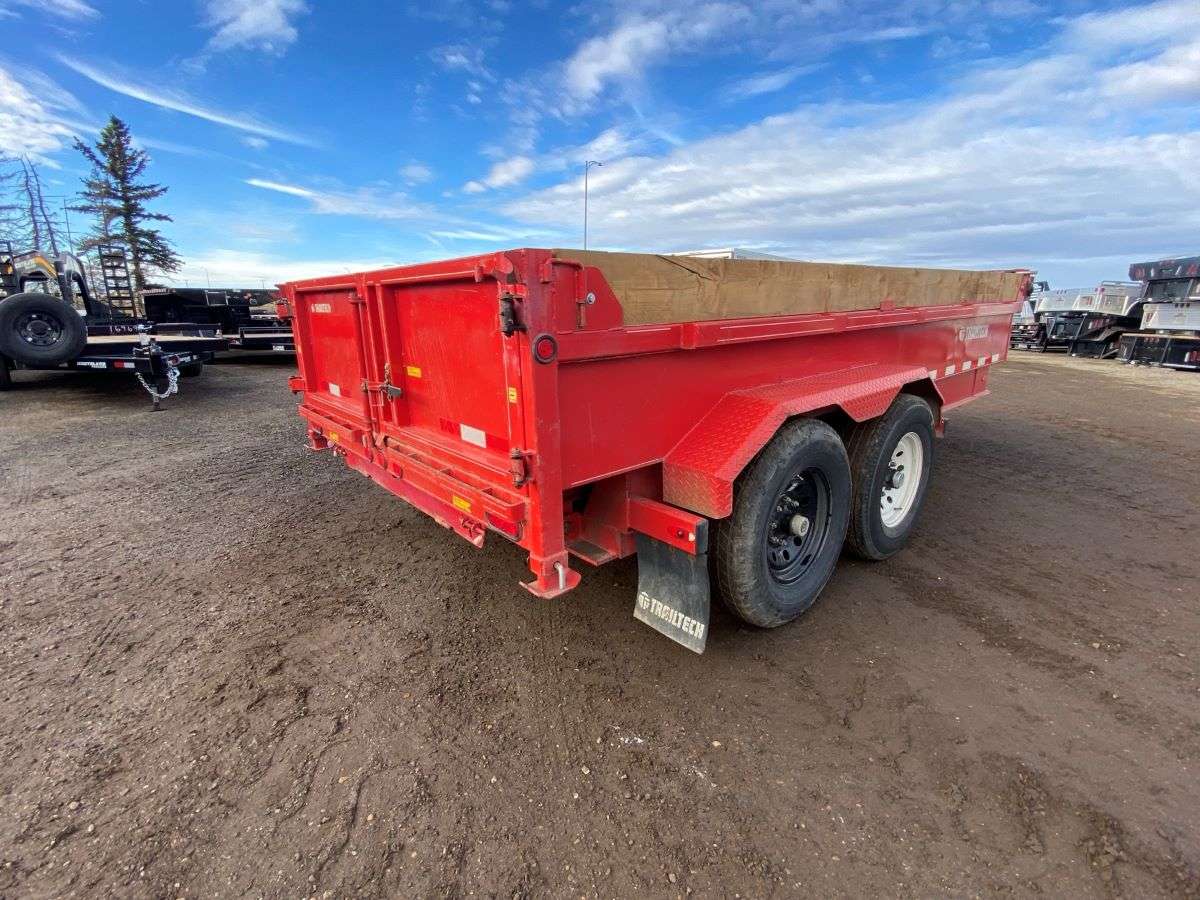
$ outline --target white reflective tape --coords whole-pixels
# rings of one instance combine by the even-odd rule
[[[992,363],[995,363],[999,361],[1001,357],[999,353],[995,354],[993,354],[991,358]]]
[[[340,387],[335,383],[330,382],[328,385],[328,391],[331,395],[340,397],[342,396]]]
[[[953,364],[946,367],[944,371],[945,376],[951,376],[955,374],[956,370],[956,365]]]
[[[932,370],[928,371],[928,377],[932,380],[936,380],[937,376],[937,372]]]
[[[965,372],[971,369],[972,365],[971,360],[964,360],[962,366],[962,370]]]
[[[487,444],[486,439],[486,433],[480,429],[464,424],[460,424],[460,436],[462,440],[480,447],[486,448]]]
[[[977,367],[982,367],[987,364],[989,358],[985,357],[981,357],[977,362]]]

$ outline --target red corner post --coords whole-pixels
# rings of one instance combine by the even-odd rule
[[[538,276],[541,271],[553,272],[553,266],[544,266],[548,253],[524,251],[519,267],[524,277],[525,296],[516,301],[518,319],[524,328],[505,338],[505,354],[520,353],[521,395],[527,450],[531,455],[530,507],[528,544],[530,568],[536,579],[522,585],[534,595],[546,599],[554,598],[577,586],[581,575],[570,568],[564,526],[562,462],[557,353],[549,360],[545,352],[535,359],[534,349],[539,337],[555,333],[552,284]]]

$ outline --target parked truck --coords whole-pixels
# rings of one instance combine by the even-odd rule
[[[1056,314],[1047,334],[1047,345],[1053,347],[1064,347],[1071,356],[1098,358],[1111,358],[1117,355],[1119,338],[1126,332],[1137,329],[1141,319],[1143,283],[1139,282],[1102,281],[1092,291],[1080,294],[1069,310]]]
[[[935,445],[948,411],[987,392],[990,369],[1007,355],[1010,319],[1030,290],[1030,271],[961,271],[522,248],[472,257],[282,284],[296,339],[299,374],[291,379],[313,450],[326,450],[478,547],[492,533],[526,549],[533,578],[523,586],[540,598],[556,598],[580,584],[579,566],[637,555],[639,575],[633,616],[693,651],[704,651],[712,593],[746,623],[777,627],[809,610],[832,575],[844,543],[863,558],[881,560],[899,551],[915,528],[932,477]]]
[[[1071,310],[1084,289],[1075,288],[1061,289],[1051,289],[1042,281],[1022,305],[1013,319],[1010,338],[1010,348],[1045,352],[1048,348],[1048,331],[1057,315]]]
[[[1142,320],[1138,331],[1123,335],[1120,340],[1119,359],[1126,363],[1160,366],[1178,369],[1200,370],[1200,256],[1133,264],[1130,268],[1130,276],[1145,279]]]

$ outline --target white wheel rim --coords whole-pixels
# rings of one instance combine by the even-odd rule
[[[889,470],[881,493],[880,504],[882,524],[892,529],[902,523],[912,510],[918,494],[924,468],[924,447],[919,435],[914,432],[908,432],[901,437],[893,449],[888,464]]]

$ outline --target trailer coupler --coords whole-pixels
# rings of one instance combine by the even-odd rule
[[[140,372],[134,374],[141,385],[151,397],[154,411],[161,411],[161,401],[166,399],[172,395],[178,393],[178,385],[179,371],[177,367],[169,364],[166,372],[167,382],[165,390],[161,391],[157,390],[157,386],[152,386]]]
[[[685,647],[697,653],[703,653],[708,635],[710,612],[710,585],[707,555],[707,521],[696,532],[696,553],[690,553],[642,533],[635,533],[639,577],[634,617]]]

